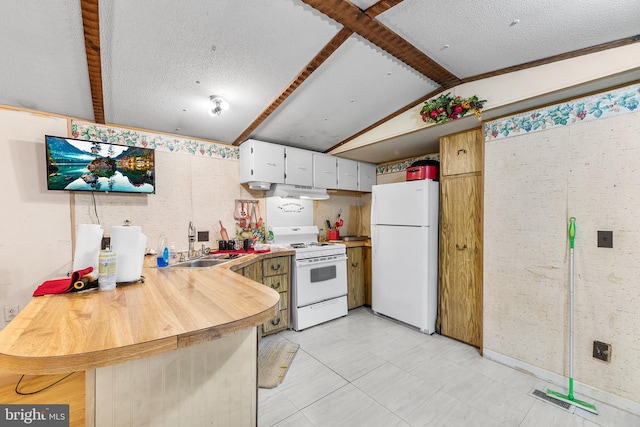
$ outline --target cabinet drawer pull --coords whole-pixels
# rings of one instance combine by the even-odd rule
[[[351,264],[353,268],[357,268],[359,264],[358,262],[354,263],[351,263]]]
[[[466,154],[467,152],[467,150],[465,149],[460,149],[457,151],[457,155],[460,155],[461,153]]]
[[[463,250],[467,249],[467,245],[465,243],[462,247],[458,244],[456,244],[456,248],[459,250]]]
[[[276,271],[280,269],[281,268],[281,264],[276,265],[278,266],[271,265],[272,270]]]
[[[266,165],[274,167],[276,166],[276,163],[270,162],[265,162]]]
[[[278,317],[276,320],[271,320],[270,323],[274,326],[276,326],[280,324],[281,318]]]
[[[271,285],[272,289],[276,289],[280,288],[281,283],[279,282],[281,281],[277,282],[278,283],[274,285],[274,284]]]

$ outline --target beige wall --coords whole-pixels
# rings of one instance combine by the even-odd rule
[[[67,120],[63,118],[0,109],[0,180],[2,184],[1,197],[2,201],[0,229],[0,306],[17,304],[22,308],[30,301],[32,293],[39,284],[53,275],[61,278],[71,266],[71,235],[70,230],[69,193],[47,191],[44,140],[44,134],[67,135]],[[5,327],[4,316],[0,326]]]
[[[561,376],[568,376],[569,298],[568,294],[569,256],[567,234],[568,218],[577,217],[575,259],[575,354],[574,377],[577,382],[630,401],[628,407],[636,412],[640,406],[640,318],[637,313],[640,300],[638,273],[640,266],[640,223],[637,218],[640,200],[640,111],[620,116],[578,123],[525,135],[489,141],[485,144],[484,281],[484,338],[485,354],[505,356],[516,364],[520,363]],[[612,343],[612,360],[607,363],[592,358],[592,344],[594,340]],[[597,230],[613,230],[614,249],[597,248]]]

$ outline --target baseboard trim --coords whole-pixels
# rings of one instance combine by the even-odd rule
[[[532,365],[491,350],[485,347],[482,355],[486,358],[517,370],[528,373],[538,378],[565,389],[568,384],[568,379],[563,376]],[[574,380],[574,389],[576,393],[596,400],[631,413],[640,416],[640,402],[635,402],[624,398],[579,382]]]

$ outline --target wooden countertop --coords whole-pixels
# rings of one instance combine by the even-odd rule
[[[345,244],[346,248],[359,247],[371,247],[371,239],[369,238],[370,239],[361,240],[357,240],[345,241],[341,240],[333,241],[329,241],[330,243],[334,242],[335,243],[340,243]]]
[[[95,290],[86,292],[36,297],[0,332],[0,371],[12,373],[52,374],[83,370],[106,366],[162,353],[229,335],[239,330],[254,327],[274,317],[278,312],[279,294],[272,289],[233,272],[231,268],[240,268],[259,258],[287,255],[292,255],[294,251],[282,251],[256,255],[252,254],[208,269],[155,268],[155,259],[147,257],[142,273],[146,282],[118,286],[114,291],[102,292]]]

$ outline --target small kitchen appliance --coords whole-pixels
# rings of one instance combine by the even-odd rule
[[[406,181],[421,180],[428,179],[438,181],[439,179],[439,161],[434,160],[425,159],[427,160],[420,160],[412,163],[411,166],[406,169]]]

